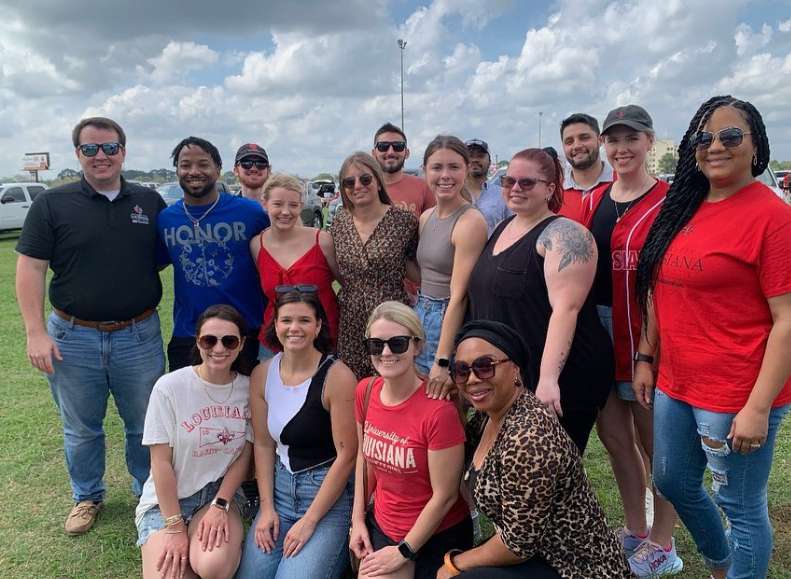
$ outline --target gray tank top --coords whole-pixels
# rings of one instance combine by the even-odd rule
[[[452,232],[459,218],[468,210],[474,207],[469,204],[464,204],[453,214],[441,219],[436,216],[437,208],[433,209],[426,222],[421,233],[417,250],[417,261],[421,270],[421,293],[434,298],[446,298],[450,296],[450,284],[455,252],[455,248],[451,241]]]

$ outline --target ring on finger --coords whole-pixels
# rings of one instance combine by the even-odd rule
[[[750,446],[750,448],[757,449],[761,447],[761,444],[759,443],[751,443]]]

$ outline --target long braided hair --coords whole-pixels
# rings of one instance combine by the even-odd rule
[[[671,242],[697,211],[709,191],[709,182],[697,165],[692,137],[705,126],[715,110],[728,105],[738,110],[748,125],[756,151],[751,170],[754,178],[764,172],[770,160],[770,149],[765,127],[761,115],[751,103],[739,100],[729,95],[714,97],[703,103],[694,116],[679,146],[679,158],[676,174],[656,219],[650,229],[639,257],[636,280],[637,301],[646,321],[648,297],[655,287],[660,265]]]

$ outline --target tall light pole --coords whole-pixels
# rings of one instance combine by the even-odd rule
[[[402,39],[398,39],[398,45],[400,49],[401,59],[401,130],[405,132],[404,121],[404,50],[408,42]]]
[[[541,140],[542,118],[543,112],[539,110],[538,116],[539,114],[538,133],[538,145],[540,149],[541,147]]]

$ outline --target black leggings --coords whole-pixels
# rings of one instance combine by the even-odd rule
[[[518,579],[522,578],[539,579],[560,579],[561,577],[558,572],[540,557],[534,557],[526,561],[514,565],[497,567],[483,567],[468,571],[462,572],[458,577],[466,579]]]
[[[581,456],[583,455],[591,433],[599,412],[598,408],[583,408],[565,411],[563,417],[558,418],[560,423],[579,450]]]

